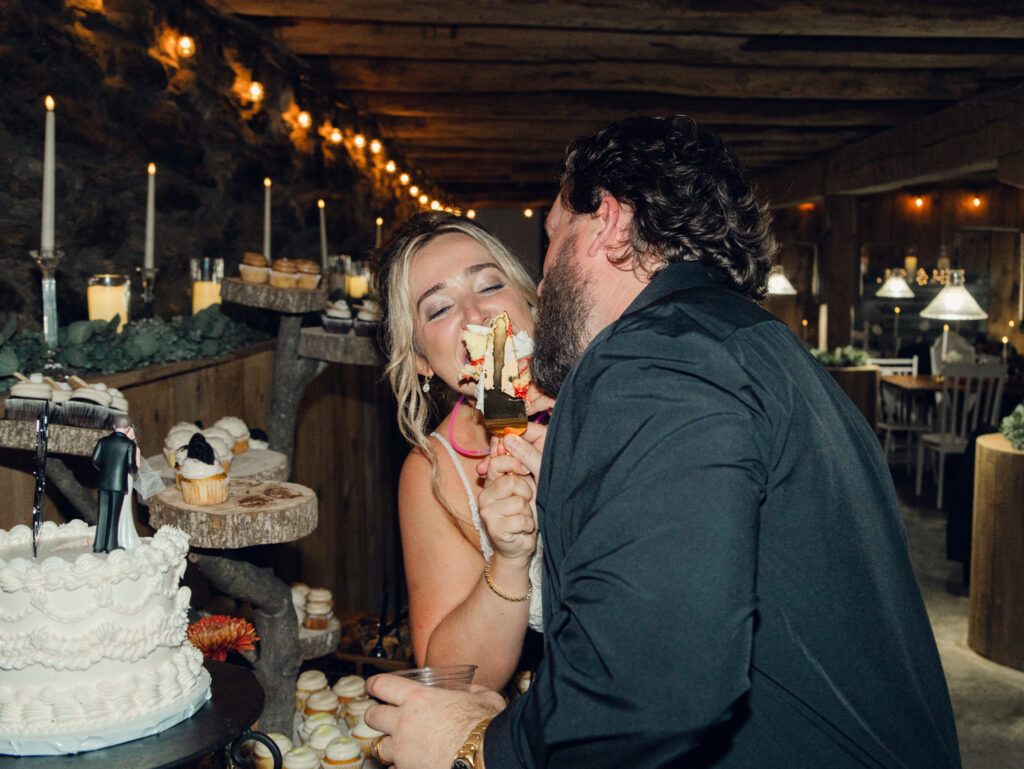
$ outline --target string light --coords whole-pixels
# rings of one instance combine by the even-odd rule
[[[972,199],[971,203],[974,208],[978,208],[981,206],[982,202],[981,198],[976,196]]]
[[[409,195],[415,198],[419,195],[419,190],[418,186],[414,185],[409,188]]]
[[[385,166],[385,170],[390,173],[394,173],[397,167],[394,160],[389,160]]]
[[[468,209],[466,212],[466,217],[470,219],[475,219],[476,215],[476,211],[473,209]]]
[[[330,141],[335,144],[341,143],[343,137],[342,133],[340,129],[334,128],[330,135]]]
[[[532,208],[528,208],[524,209],[523,214],[525,218],[532,218],[534,213]]]
[[[183,58],[188,58],[194,55],[195,51],[195,42],[190,36],[185,35],[178,37],[177,44],[177,54]]]
[[[370,149],[373,154],[377,154],[381,151],[382,147],[381,142],[375,139],[370,142]]]
[[[361,134],[356,134],[354,137],[353,142],[357,148],[363,148],[366,143],[365,137]]]
[[[921,197],[916,197],[914,200],[914,206],[919,209],[923,208],[924,203],[924,199]]]
[[[402,173],[399,178],[400,183],[404,186],[409,184],[410,180],[410,176],[406,173]]]
[[[428,196],[425,194],[421,194],[418,199],[421,204],[423,205],[427,205],[429,200]]]
[[[312,123],[312,119],[310,113],[307,111],[300,111],[297,117],[297,121],[299,125],[303,128],[309,128]]]
[[[431,201],[430,206],[431,210],[442,210],[441,203],[435,199],[435,200]]]
[[[260,82],[254,81],[249,85],[248,92],[253,102],[260,102],[264,96],[264,90],[263,86]]]

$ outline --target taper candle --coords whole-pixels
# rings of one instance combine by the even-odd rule
[[[326,228],[325,215],[325,200],[319,199],[317,203],[319,210],[320,240],[322,269],[326,274],[328,263],[328,254]]]
[[[381,245],[382,239],[382,232],[383,218],[378,216],[376,219],[376,233],[375,246],[378,247]]]
[[[48,95],[45,99],[46,114],[45,125],[43,176],[43,185],[41,251],[44,255],[54,250],[54,231],[55,215],[54,211],[55,191],[55,103],[53,97]]]
[[[822,350],[828,350],[828,303],[823,303],[819,306],[818,329],[818,348]]]
[[[1006,363],[1008,358],[1008,337],[1003,335],[1002,340],[1002,359],[1003,363]]]
[[[949,325],[944,323],[943,330],[942,342],[941,355],[941,360],[945,361],[947,352],[948,340]]]
[[[155,181],[156,165],[150,162],[147,169],[148,175],[145,233],[144,264],[144,268],[149,269],[154,268],[154,242],[155,220]]]
[[[268,176],[263,182],[265,187],[264,206],[263,248],[263,254],[269,261],[271,257],[271,181]]]

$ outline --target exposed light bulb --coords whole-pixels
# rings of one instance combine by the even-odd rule
[[[248,91],[252,101],[259,102],[263,99],[264,93],[264,88],[260,82],[255,81],[250,84]]]
[[[524,217],[527,218],[532,218],[534,213],[532,208],[525,208],[523,212]]]
[[[343,138],[342,133],[339,129],[336,128],[331,131],[330,138],[331,142],[337,144],[341,142]]]
[[[470,219],[475,219],[476,215],[476,211],[473,209],[468,209],[466,212],[466,217]]]
[[[419,190],[418,186],[414,185],[409,188],[409,192],[412,197],[417,197],[419,194]]]
[[[375,139],[370,142],[370,149],[373,154],[377,154],[381,151],[382,147],[381,142]]]
[[[394,160],[389,160],[385,166],[385,170],[390,173],[394,173],[397,167]]]
[[[307,111],[300,111],[297,117],[297,121],[302,128],[309,128],[312,123],[312,119],[310,113]]]
[[[190,36],[184,35],[179,37],[177,43],[177,54],[183,58],[188,58],[194,55],[196,49],[194,40]]]
[[[406,173],[402,173],[399,178],[400,183],[404,186],[409,184],[410,180],[410,176]]]
[[[982,202],[981,198],[976,196],[971,201],[973,207],[978,208],[981,206]]]
[[[435,200],[431,201],[431,202],[430,206],[432,210],[442,210],[442,207],[440,202],[435,199]]]
[[[366,143],[365,137],[361,134],[356,134],[354,137],[353,142],[357,148],[363,148]]]
[[[429,200],[428,196],[425,194],[421,194],[418,199],[421,204],[426,206]]]
[[[921,197],[916,197],[914,200],[914,205],[919,209],[923,207],[924,203],[924,199]]]

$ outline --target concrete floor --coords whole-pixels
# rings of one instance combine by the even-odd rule
[[[927,489],[919,500],[915,499],[911,482],[896,471],[897,485],[913,563],[924,597],[945,671],[957,725],[964,769],[1024,769],[1024,672],[992,662],[970,649],[967,644],[969,596],[954,594],[947,589],[947,582],[957,582],[961,576],[961,566],[945,558],[946,516],[927,504],[935,504]]]

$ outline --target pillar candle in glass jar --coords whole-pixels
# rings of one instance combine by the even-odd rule
[[[88,280],[87,295],[88,314],[90,320],[112,320],[115,316],[119,316],[118,329],[119,333],[129,318],[130,286],[130,279],[127,275],[106,274],[92,275]]]
[[[190,270],[193,283],[192,288],[192,312],[195,314],[213,304],[221,304],[221,282],[223,278],[224,264],[223,259],[205,257],[190,259]]]

